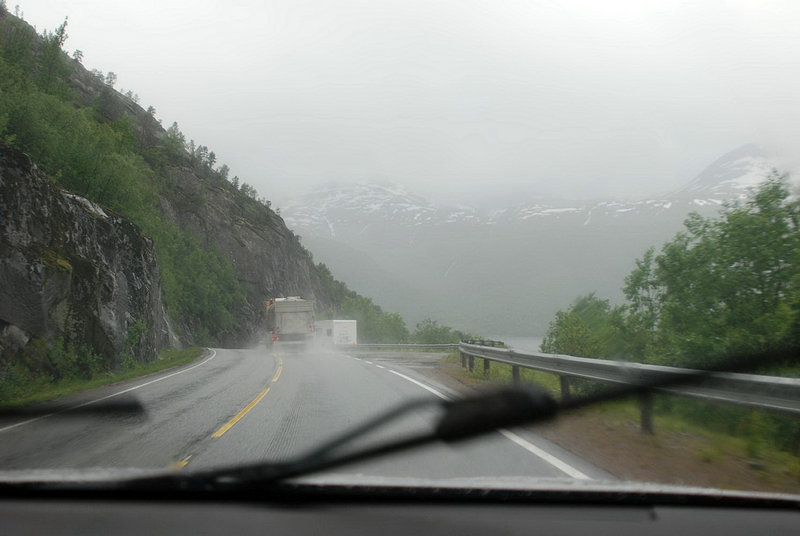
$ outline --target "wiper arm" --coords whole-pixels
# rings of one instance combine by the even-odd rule
[[[440,441],[451,442],[469,438],[501,428],[547,419],[555,415],[558,403],[544,390],[536,386],[523,389],[505,389],[491,393],[454,401],[444,401],[433,399],[416,400],[402,405],[379,416],[331,441],[314,451],[294,461],[278,466],[252,465],[197,475],[201,478],[209,477],[218,481],[242,483],[247,482],[270,483],[317,472],[335,467],[385,456],[389,454]],[[422,407],[440,407],[444,412],[433,430],[420,433],[397,440],[389,441],[354,452],[339,454],[340,448],[372,431]]]
[[[175,486],[182,489],[216,489],[227,486],[238,488],[251,485],[270,486],[285,480],[356,462],[365,461],[439,441],[452,442],[477,436],[498,429],[548,419],[556,414],[558,403],[543,389],[537,386],[505,389],[464,399],[448,401],[433,399],[419,399],[401,405],[369,420],[305,455],[294,460],[277,464],[250,464],[208,471],[200,471],[185,475],[150,477],[128,481],[128,486]],[[431,430],[351,452],[340,453],[342,447],[378,428],[386,425],[409,413],[425,407],[439,408],[444,411],[436,426]]]
[[[440,441],[452,442],[470,438],[503,428],[542,422],[552,418],[562,412],[675,386],[700,383],[717,371],[743,371],[767,364],[785,362],[800,355],[800,347],[791,345],[765,354],[745,354],[725,359],[712,369],[617,386],[588,396],[571,398],[562,402],[556,401],[549,393],[539,386],[511,388],[454,401],[443,401],[432,399],[417,400],[407,403],[378,416],[332,440],[305,456],[280,464],[252,464],[176,476],[149,478],[131,481],[130,484],[161,485],[172,484],[184,489],[216,489],[222,486],[244,487],[251,486],[271,486],[287,479],[306,475],[356,462],[360,462]],[[372,431],[422,407],[440,407],[444,412],[433,430],[350,452],[341,453],[342,447]]]

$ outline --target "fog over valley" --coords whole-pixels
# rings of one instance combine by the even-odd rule
[[[749,144],[730,151],[714,161],[692,180],[665,196],[635,201],[613,199],[589,201],[537,198],[490,210],[464,205],[447,205],[433,202],[402,187],[384,183],[332,184],[299,197],[282,212],[288,224],[301,234],[304,244],[354,289],[372,297],[387,309],[400,312],[411,326],[429,316],[474,333],[542,336],[556,311],[565,308],[580,295],[593,292],[621,303],[623,280],[648,247],[658,247],[681,229],[684,219],[692,212],[714,217],[724,203],[744,199],[781,161],[757,145]]]
[[[285,513],[287,500],[318,504],[351,495],[359,503],[423,504],[473,507],[476,496],[501,509],[508,500],[540,510],[552,499],[595,515],[594,496],[607,507],[709,508],[708,527],[728,508],[747,506],[753,526],[799,503],[800,453],[800,2],[642,0],[258,0],[216,1],[0,0],[0,431],[8,437],[0,451],[0,485],[31,500],[81,491],[81,500],[155,492],[153,502],[185,491],[188,509],[199,494],[226,507],[258,490],[261,518],[274,506],[288,526],[327,508]],[[377,526],[384,522],[336,511],[337,522]],[[112,516],[78,516],[97,526],[113,526]],[[478,528],[505,534],[504,525],[483,518]]]
[[[786,173],[798,169],[800,69],[800,6],[747,2],[659,3],[574,1],[553,3],[503,2],[291,1],[184,4],[176,1],[113,3],[96,0],[21,1],[17,11],[38,28],[54,28],[70,17],[64,49],[151,113],[165,127],[178,127],[191,151],[200,146],[239,188],[280,212],[318,262],[326,263],[336,276],[389,311],[399,311],[411,327],[427,316],[475,333],[542,335],[555,311],[589,291],[618,302],[623,279],[644,251],[673,237],[691,211],[713,216],[725,201],[738,198],[774,167]]]
[[[152,105],[165,127],[176,121],[188,138],[209,147],[230,170],[280,207],[296,195],[331,182],[391,182],[432,199],[474,203],[488,197],[500,205],[533,195],[576,199],[643,198],[663,195],[680,187],[717,157],[742,144],[757,142],[785,156],[797,155],[800,81],[799,5],[752,2],[609,2],[577,1],[550,3],[504,2],[341,1],[241,2],[224,6],[216,2],[151,1],[121,3],[96,0],[19,0],[20,11],[40,29],[54,28],[69,16],[67,51],[81,50],[85,67],[117,74],[116,88],[137,94],[144,109]]]

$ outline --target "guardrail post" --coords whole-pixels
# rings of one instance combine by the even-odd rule
[[[521,381],[520,378],[520,367],[516,365],[512,365],[512,381],[513,385],[518,386],[519,386]]]
[[[472,372],[474,369],[475,358],[472,354],[471,356],[470,354],[468,364],[469,362],[469,366],[468,368],[469,372]]]
[[[484,376],[488,376],[490,372],[490,366],[491,360],[487,359],[484,358],[483,363],[483,370]]]
[[[638,401],[641,418],[641,432],[652,435],[654,434],[653,423],[653,400],[652,393],[648,392],[643,392],[638,394]]]
[[[466,355],[464,352],[460,352],[461,362],[461,364],[462,368],[466,368],[467,365],[466,360]]]
[[[571,397],[569,378],[568,376],[560,375],[560,382],[561,398],[562,402],[570,401]]]

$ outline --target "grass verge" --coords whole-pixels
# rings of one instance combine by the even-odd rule
[[[0,408],[18,407],[52,400],[67,395],[162,371],[167,369],[184,365],[198,359],[203,353],[204,349],[200,347],[191,347],[182,350],[168,349],[163,350],[157,360],[147,363],[134,365],[118,372],[96,375],[89,379],[70,379],[54,384],[41,382],[28,386],[27,393],[7,400],[0,401]]]
[[[744,490],[800,493],[800,457],[780,448],[764,439],[757,426],[764,418],[755,413],[744,420],[736,433],[727,433],[714,425],[709,404],[658,394],[655,405],[654,436],[640,432],[638,404],[632,399],[620,400],[572,411],[553,422],[536,426],[539,433],[619,478],[630,480]],[[484,374],[483,360],[476,357],[472,373],[463,369],[457,352],[442,359],[442,371],[467,386],[479,389],[495,385],[511,384],[511,366],[491,362],[488,376]],[[560,396],[560,383],[557,375],[521,369],[521,381],[535,383],[551,392],[557,400]],[[707,426],[695,419],[686,419],[681,413],[690,403],[697,412],[709,414]]]
[[[511,366],[495,362],[490,362],[488,376],[484,372],[484,359],[476,357],[474,361],[474,367],[472,373],[462,368],[463,378],[467,384],[476,387],[483,384],[502,385],[509,385],[512,381]],[[546,372],[522,368],[520,372],[520,378],[523,382],[536,384],[546,389],[557,397],[560,392],[560,384],[557,376]],[[458,351],[453,351],[445,358],[443,363],[456,364],[460,366],[461,362]]]

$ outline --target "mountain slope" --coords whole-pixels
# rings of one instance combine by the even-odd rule
[[[150,111],[112,88],[113,79],[88,70],[62,52],[66,24],[41,36],[28,24],[0,9],[0,137],[29,155],[41,170],[62,187],[133,221],[154,243],[163,279],[164,297],[172,323],[184,343],[244,345],[261,335],[264,300],[271,296],[300,295],[316,301],[319,311],[327,310],[348,291],[340,287],[327,270],[315,265],[308,251],[264,199],[257,199],[254,189],[229,181],[223,169],[214,167],[213,152],[186,139],[175,124],[166,131]]]
[[[683,188],[673,194],[673,198],[686,200],[690,199],[699,201],[743,199],[749,190],[756,186],[774,169],[778,167],[777,160],[761,147],[755,144],[747,144],[728,152],[706,168],[694,179]]]
[[[721,157],[684,188],[665,197],[634,202],[613,200],[586,202],[539,199],[514,206],[481,211],[471,207],[442,206],[395,186],[361,184],[333,186],[302,198],[283,210],[287,223],[305,237],[306,244],[327,244],[314,253],[357,289],[362,281],[379,301],[404,315],[411,324],[429,316],[466,330],[480,333],[542,335],[556,310],[566,307],[576,296],[594,291],[620,301],[621,287],[634,262],[649,246],[658,246],[679,231],[686,216],[693,211],[713,216],[724,201],[742,198],[749,187],[765,177],[777,163],[755,145],[745,145]],[[392,283],[382,287],[372,282],[405,280],[402,292]]]
[[[65,347],[78,350],[83,358],[89,349],[104,358],[109,369],[119,365],[118,355],[128,353],[136,360],[153,361],[168,343],[168,327],[161,290],[161,276],[152,241],[143,236],[135,225],[87,200],[63,190],[48,180],[26,155],[0,144],[0,203],[4,207],[15,207],[12,217],[4,210],[0,220],[0,360],[1,380],[6,380],[11,359],[19,353],[28,352],[40,356],[38,366],[52,374],[62,373],[69,366],[55,367],[42,358],[41,341],[60,337]]]

